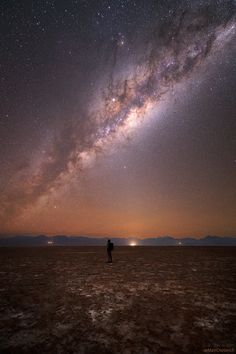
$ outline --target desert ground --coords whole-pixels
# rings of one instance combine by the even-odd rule
[[[114,264],[106,264],[106,249],[102,247],[52,247],[38,248],[0,248],[0,354],[10,354],[21,353],[46,354],[83,353],[87,354],[112,353],[164,354],[220,352],[234,352],[236,340],[236,283],[236,247],[115,247],[113,254]]]

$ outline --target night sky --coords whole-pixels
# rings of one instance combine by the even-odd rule
[[[232,236],[236,234],[236,25],[236,0],[57,0],[19,1],[9,0],[0,2],[1,29],[0,72],[0,193],[0,233],[51,234],[145,237],[163,235],[200,237],[208,234]]]

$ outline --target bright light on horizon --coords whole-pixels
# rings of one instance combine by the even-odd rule
[[[136,242],[132,242],[131,241],[130,246],[136,246],[138,244]]]

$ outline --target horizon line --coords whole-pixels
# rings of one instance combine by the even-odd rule
[[[207,234],[202,236],[198,236],[200,237],[188,235],[190,236],[177,236],[167,235],[147,236],[148,237],[142,236],[123,236],[101,235],[83,235],[79,234],[75,235],[61,234],[54,234],[50,235],[50,234],[39,233],[35,234],[23,233],[9,233],[3,234],[5,233],[0,233],[0,238],[7,237],[23,237],[21,236],[30,237],[35,237],[44,236],[49,238],[58,237],[69,237],[73,238],[73,237],[94,238],[99,239],[106,238],[110,238],[115,239],[113,238],[124,239],[131,239],[136,240],[151,239],[166,238],[181,239],[190,238],[198,240],[203,239],[207,237],[232,238],[236,238],[236,235],[217,235]]]

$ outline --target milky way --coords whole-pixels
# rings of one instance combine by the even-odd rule
[[[128,137],[130,133],[140,122],[144,122],[150,110],[157,109],[159,104],[178,83],[185,83],[208,60],[208,65],[217,52],[223,50],[235,39],[236,27],[235,15],[236,5],[234,1],[181,1],[177,5],[174,1],[155,6],[149,20],[139,31],[139,23],[136,23],[136,31],[131,35],[122,30],[108,39],[100,42],[102,54],[97,61],[97,68],[93,68],[92,93],[88,95],[85,102],[75,105],[74,113],[66,119],[58,130],[51,133],[53,137],[44,149],[43,153],[36,151],[27,166],[17,171],[6,186],[3,194],[1,206],[2,222],[9,222],[11,218],[25,212],[38,203],[43,203],[59,194],[61,189],[68,190],[72,181],[79,181],[81,172],[87,166],[91,164],[94,158],[119,142],[119,136]]]

